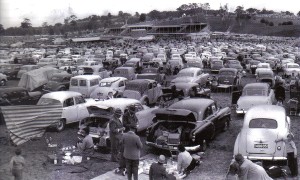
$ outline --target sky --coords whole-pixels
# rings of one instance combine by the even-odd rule
[[[163,11],[166,10],[175,10],[183,4],[196,3],[204,3],[209,2],[211,9],[219,9],[220,5],[228,4],[229,10],[233,12],[238,5],[242,6],[246,9],[252,7],[259,9],[265,8],[277,11],[290,11],[296,14],[300,9],[300,0],[280,0],[282,1],[274,0],[226,0],[228,1],[220,0],[0,0],[0,22],[5,28],[12,27],[19,27],[24,18],[29,18],[33,26],[41,26],[43,22],[47,22],[49,25],[53,25],[58,22],[63,23],[63,19],[67,17],[71,14],[75,14],[79,18],[84,18],[94,14],[97,15],[107,15],[109,12],[114,15],[117,15],[119,11],[127,12],[133,14],[136,12],[143,13],[147,13],[153,10]]]

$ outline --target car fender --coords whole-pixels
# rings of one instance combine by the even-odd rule
[[[142,103],[145,99],[148,99],[149,101],[150,103],[150,101],[147,95],[143,95],[140,99],[139,101]]]
[[[235,141],[234,148],[234,153],[233,154],[235,155],[239,153],[241,153],[240,148],[238,147],[242,147],[240,145],[240,133],[239,133]]]
[[[231,114],[231,109],[228,107],[224,107],[226,108],[223,108],[218,111],[216,117],[217,115],[220,119],[224,117],[232,115]]]

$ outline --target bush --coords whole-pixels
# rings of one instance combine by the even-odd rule
[[[292,21],[288,21],[286,25],[293,25],[293,22]]]
[[[265,23],[266,21],[263,17],[260,21],[261,23]]]
[[[269,26],[274,26],[274,23],[273,22],[269,22]]]

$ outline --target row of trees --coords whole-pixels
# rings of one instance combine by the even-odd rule
[[[148,20],[157,20],[177,18],[183,15],[200,15],[204,16],[211,15],[220,16],[224,19],[229,16],[233,14],[235,15],[237,21],[241,24],[242,20],[246,19],[247,20],[254,16],[256,14],[271,14],[276,13],[272,10],[251,8],[246,9],[242,6],[237,6],[234,13],[230,13],[228,9],[228,5],[221,6],[218,10],[211,9],[209,3],[191,3],[187,4],[184,4],[177,8],[176,11],[161,11],[153,10],[145,15],[145,13],[139,14],[137,11],[134,15],[121,11],[119,11],[117,15],[113,15],[110,13],[100,16],[96,15],[92,15],[82,19],[78,19],[75,14],[70,15],[69,17],[65,18],[63,23],[57,23],[54,25],[49,25],[44,21],[40,27],[32,27],[30,19],[26,18],[21,22],[20,27],[12,27],[5,29],[0,23],[0,35],[22,35],[45,34],[66,34],[67,32],[82,31],[91,31],[102,30],[105,28],[114,26],[116,22],[119,22],[118,27],[122,24],[129,24],[141,22]],[[288,15],[293,15],[293,12],[286,11],[280,13]],[[300,11],[296,14],[300,17]]]

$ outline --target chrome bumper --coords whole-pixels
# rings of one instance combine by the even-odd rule
[[[284,161],[288,159],[285,157],[267,157],[253,156],[244,156],[244,158],[246,158],[250,160],[260,160],[275,161],[280,161],[284,160]]]

